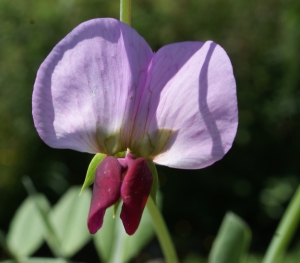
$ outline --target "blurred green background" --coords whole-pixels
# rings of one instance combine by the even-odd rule
[[[287,203],[300,181],[300,107],[300,1],[284,0],[226,0],[141,0],[132,0],[132,25],[146,40],[154,51],[169,43],[191,40],[198,41],[214,40],[226,50],[232,62],[236,78],[239,108],[239,127],[236,139],[231,150],[221,161],[206,169],[194,171],[180,170],[158,167],[163,199],[163,213],[181,258],[196,253],[206,256],[225,213],[230,210],[242,217],[250,226],[253,232],[251,253],[264,253]],[[68,150],[58,150],[47,147],[39,138],[34,128],[31,112],[31,95],[37,69],[56,43],[81,22],[98,17],[119,17],[119,0],[0,0],[0,228],[6,231],[15,211],[26,195],[21,180],[24,175],[30,175],[38,191],[45,193],[51,202],[55,203],[70,186],[82,184],[92,155]],[[77,257],[82,260],[81,254],[89,255],[93,263],[93,245],[88,245]],[[157,257],[161,255],[155,239],[148,249]],[[52,256],[46,247],[42,247],[40,254]],[[295,248],[300,240],[298,231],[292,245]],[[0,251],[0,260],[8,256]]]

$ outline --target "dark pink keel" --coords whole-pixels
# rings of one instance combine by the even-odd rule
[[[88,220],[88,227],[91,234],[94,234],[102,227],[104,215],[107,208],[118,202],[121,196],[123,203],[120,217],[121,217],[125,230],[128,235],[134,234],[139,225],[144,208],[152,186],[152,175],[146,160],[142,158],[135,159],[133,155],[129,153],[125,159],[118,160],[111,156],[105,157],[98,167],[96,172],[92,198]]]
[[[95,179],[94,183],[93,192],[88,219],[88,228],[91,234],[95,234],[102,226],[104,216],[106,209],[116,203],[120,198],[120,190],[122,181],[122,167],[117,160],[117,159],[111,156],[109,156],[104,158],[97,168]]]
[[[122,220],[125,230],[128,235],[134,234],[137,229],[139,225],[144,208],[151,190],[152,182],[152,175],[149,167],[146,160],[142,158],[132,159],[127,162],[128,165],[128,169],[123,181],[121,188],[121,196],[123,200],[123,204],[120,217]]]

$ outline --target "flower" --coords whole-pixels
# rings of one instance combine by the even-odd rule
[[[145,166],[145,160],[150,160],[157,164],[184,169],[199,169],[210,165],[222,158],[231,147],[237,129],[238,117],[235,81],[231,64],[226,52],[218,45],[212,41],[202,42],[186,42],[171,44],[163,47],[154,53],[145,41],[134,29],[114,18],[95,19],[82,23],[57,44],[39,68],[34,86],[32,102],[34,123],[39,135],[45,143],[54,148],[67,148],[88,153],[104,153],[110,157],[129,148],[131,153],[124,160],[108,157],[98,167],[95,181],[105,185],[104,173],[109,173],[116,180],[113,191],[117,193],[102,209],[103,215],[107,207],[129,189],[122,189],[125,181],[133,174],[134,181],[143,175],[137,172],[139,165],[131,164],[140,161],[148,173],[150,167]],[[101,197],[101,190],[94,190],[90,214],[94,208],[95,192]],[[113,173],[111,169],[117,169]]]

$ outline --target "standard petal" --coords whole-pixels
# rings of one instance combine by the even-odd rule
[[[123,169],[116,158],[109,156],[104,158],[102,162],[99,165],[97,169],[94,183],[93,192],[88,219],[88,228],[91,234],[95,234],[102,226],[104,216],[106,209],[116,203],[120,198],[120,192],[122,180],[122,175]]]
[[[150,48],[143,38],[133,29],[117,20],[106,18],[104,19],[96,19],[85,22],[78,26],[59,43],[54,48],[42,64],[38,72],[34,87],[32,103],[33,107],[33,115],[35,126],[41,138],[50,146],[56,148],[66,148],[93,153],[102,152],[111,155],[127,148],[123,142],[127,140],[120,133],[120,129],[129,130],[124,122],[124,114],[134,107],[137,90],[145,81],[149,64],[152,58],[153,54]]]
[[[125,230],[128,235],[134,234],[137,229],[139,225],[144,208],[151,190],[152,182],[152,177],[151,172],[146,160],[142,158],[135,159],[130,153],[126,158],[128,169],[123,181],[121,188],[121,196],[123,200],[122,210],[120,216],[122,220]]]
[[[151,145],[158,145],[153,148],[152,159],[156,163],[176,168],[191,169],[199,169],[207,166],[222,158],[231,146],[237,130],[238,117],[236,93],[236,86],[231,63],[225,51],[218,45],[213,42],[209,41],[204,43],[198,42],[188,42],[178,43],[166,46],[159,50],[153,58],[148,78],[140,105],[137,121],[145,124],[139,126],[135,132],[137,137],[144,131],[148,133],[145,139]],[[144,146],[142,142],[137,148],[136,152],[143,152]]]

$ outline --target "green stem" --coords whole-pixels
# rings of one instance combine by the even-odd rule
[[[263,263],[275,263],[280,262],[283,257],[285,253],[286,249],[295,233],[295,231],[299,223],[300,219],[300,184],[298,188],[286,210],[276,231],[273,237],[270,245],[264,258]]]
[[[120,21],[121,21],[129,25],[130,27],[131,23],[131,0],[120,0]]]
[[[152,218],[153,223],[154,227],[156,233],[164,254],[167,263],[179,263],[175,249],[169,233],[166,225],[164,221],[163,217],[154,202],[152,198],[149,196],[147,204],[148,211],[149,211]]]
[[[23,184],[29,195],[33,200],[36,206],[36,207],[40,214],[43,221],[46,232],[47,237],[46,240],[49,247],[55,256],[61,259],[63,258],[60,248],[61,247],[60,240],[50,219],[49,215],[49,211],[47,211],[37,198],[37,193],[31,180],[28,176],[24,176],[23,179]]]

